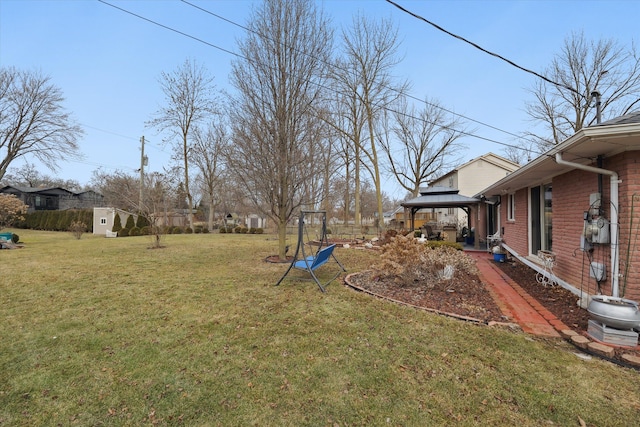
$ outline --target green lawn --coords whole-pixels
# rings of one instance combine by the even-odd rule
[[[295,271],[278,287],[274,287],[287,265],[264,263],[265,256],[276,253],[276,241],[269,235],[166,235],[163,249],[149,249],[150,237],[107,238],[88,235],[76,241],[71,234],[16,230],[25,246],[22,250],[0,250],[0,425],[86,425],[337,426],[511,425],[524,426],[556,425],[625,426],[640,425],[640,374],[597,359],[585,360],[576,356],[574,348],[561,341],[543,341],[523,334],[466,323],[382,301],[346,288],[336,280],[323,295],[314,283],[294,279],[305,276]],[[376,258],[376,253],[338,248],[336,255],[350,272],[366,269]]]

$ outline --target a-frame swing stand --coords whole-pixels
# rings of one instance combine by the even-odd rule
[[[298,241],[295,253],[292,261],[285,273],[276,284],[277,287],[289,273],[293,269],[304,270],[308,272],[312,279],[318,286],[322,292],[325,292],[325,287],[339,276],[343,272],[347,271],[333,254],[336,244],[329,245],[326,230],[326,211],[303,211],[300,212],[298,231]],[[322,214],[322,232],[319,244],[318,249],[314,255],[306,255],[304,238],[305,216],[311,214]],[[315,270],[327,263],[332,258],[336,262],[340,269],[332,278],[322,284],[315,272]]]

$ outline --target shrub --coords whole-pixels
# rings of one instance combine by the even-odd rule
[[[73,221],[69,227],[68,229],[77,240],[81,239],[82,234],[87,231],[87,227],[85,223],[77,221]]]
[[[198,234],[202,233],[203,227],[202,225],[195,225],[194,228],[194,233]]]
[[[241,232],[241,228],[240,226],[236,226],[233,230],[233,233],[235,233],[239,234]]]
[[[171,231],[171,234],[183,234],[184,231],[182,227],[178,226],[174,226]]]
[[[453,244],[440,244],[435,247],[419,243],[411,237],[399,235],[392,238],[390,242],[382,246],[382,252],[380,258],[380,263],[373,267],[374,274],[380,277],[392,278],[398,286],[412,286],[419,285],[431,289],[441,283],[447,283],[443,273],[448,271],[453,273],[453,278],[460,275],[476,275],[478,270],[474,261],[463,252],[456,249]]]
[[[114,219],[114,223],[112,229],[113,232],[119,232],[122,228],[121,219],[119,213],[116,213]]]
[[[263,228],[256,228],[256,234],[263,234],[264,232]]]
[[[151,231],[151,227],[149,226],[142,226],[144,227],[140,228],[140,234],[143,235],[149,235]]]
[[[205,234],[209,233],[210,232],[208,228],[208,226],[207,228],[206,226],[202,228],[202,233]]]
[[[137,236],[141,235],[141,229],[135,226],[129,230],[129,236]]]
[[[184,230],[185,234],[193,234],[193,229],[190,227],[186,227]]]
[[[130,230],[134,227],[135,227],[135,220],[133,215],[128,215],[126,222],[125,228],[126,228]]]
[[[220,227],[219,229],[219,233],[224,234],[227,232],[226,229],[226,227]]]
[[[462,251],[463,251],[463,247],[460,243],[447,241],[436,241],[432,240],[426,242],[425,245],[431,248],[447,247],[451,247],[457,250]]]
[[[145,227],[145,226],[149,226],[150,224],[147,218],[143,215],[139,214],[135,226],[141,229]]]
[[[118,236],[121,237],[125,237],[129,236],[129,229],[125,228],[123,228],[118,231]]]
[[[240,229],[240,233],[243,234],[247,234],[248,232],[248,228],[246,227],[241,227]]]

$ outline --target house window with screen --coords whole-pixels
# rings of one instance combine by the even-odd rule
[[[515,219],[515,196],[514,194],[510,194],[508,195],[507,206],[507,220],[514,221]]]

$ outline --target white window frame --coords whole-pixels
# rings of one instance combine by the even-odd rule
[[[507,220],[510,221],[515,221],[515,195],[516,194],[512,193],[507,195]]]

